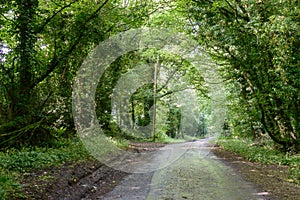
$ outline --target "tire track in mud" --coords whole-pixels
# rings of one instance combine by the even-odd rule
[[[91,159],[83,162],[70,164],[71,163],[58,167],[51,167],[24,175],[21,181],[26,198],[19,198],[22,199],[32,199],[65,200],[94,199],[96,196],[100,196],[112,190],[122,179],[128,175],[127,173],[113,169],[93,159]]]
[[[101,165],[101,166],[95,169],[95,171],[88,171],[88,173],[85,173],[80,176],[75,177],[70,180],[68,180],[68,185],[71,186],[58,191],[58,194],[64,194],[64,199],[76,200],[83,199],[89,196],[93,193],[98,193],[99,185],[106,184],[107,175],[108,176],[110,176],[110,170],[107,166]]]
[[[115,188],[129,173],[128,173],[111,168],[96,160],[91,158],[84,161],[73,163],[67,163],[62,166],[54,167],[50,167],[24,174],[20,181],[23,187],[23,191],[26,196],[18,199],[28,199],[32,200],[36,199],[63,200],[98,199]],[[155,151],[156,149],[166,145],[159,143],[132,143],[128,150],[138,155],[144,152],[148,152]],[[120,157],[119,160],[126,160],[126,157]]]
[[[260,174],[265,173],[265,168],[256,168],[253,170],[252,162],[248,168],[236,155],[224,155],[219,153],[217,157],[210,153],[206,157],[213,160],[214,166],[210,168],[211,164],[193,159],[194,164],[189,161],[189,157],[193,157],[194,152],[198,150],[189,146],[190,150],[186,155],[181,158],[185,159],[182,164],[175,163],[166,168],[150,173],[143,173],[131,174],[116,170],[105,165],[93,159],[75,163],[68,163],[62,166],[45,168],[45,169],[29,173],[25,173],[20,181],[24,188],[24,193],[28,196],[22,199],[39,199],[75,200],[79,199],[86,200],[90,199],[119,200],[168,199],[199,199],[201,193],[206,196],[200,199],[209,199],[208,196],[211,195],[211,199],[215,199],[216,195],[229,189],[228,184],[218,184],[218,180],[223,180],[224,173],[220,173],[225,170],[228,175],[234,177],[238,175],[240,171],[248,175],[251,170],[251,177],[256,176],[263,181],[253,183],[257,186],[256,191],[261,192],[259,199],[298,199],[299,187],[288,184],[282,180],[272,179],[268,176],[268,180],[265,184],[260,184],[267,179]],[[133,143],[130,147],[130,151],[140,154],[146,151],[153,151],[165,145]],[[228,165],[228,159],[225,165],[235,171],[227,170],[223,167],[218,167],[219,163],[224,163],[224,157],[232,160]],[[204,146],[200,150],[216,151],[215,147]],[[268,183],[274,185],[270,188],[263,185]],[[281,173],[282,168],[276,169],[277,173]],[[200,191],[198,188],[209,189]],[[236,181],[233,185],[233,188],[237,185]],[[285,197],[288,191],[289,198]],[[231,196],[226,199],[235,199]],[[187,172],[190,168],[192,172]],[[194,179],[195,184],[191,183]],[[208,188],[216,188],[211,190]],[[205,145],[210,145],[206,142]],[[251,183],[253,178],[250,178]],[[205,182],[201,181],[203,178]],[[274,174],[274,172],[269,173]]]

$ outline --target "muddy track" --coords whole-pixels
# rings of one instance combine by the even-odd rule
[[[112,169],[94,160],[87,160],[87,161],[74,164],[67,164],[63,166],[44,169],[33,173],[25,174],[21,182],[23,182],[23,189],[27,199],[41,199],[58,200],[62,199],[67,200],[90,199],[97,199],[96,197],[104,194],[108,192],[118,184],[128,173]]]
[[[100,195],[96,193],[102,192],[99,189],[99,185],[104,184],[102,185],[106,184],[106,180],[110,174],[110,170],[107,166],[102,165],[101,166],[93,170],[96,170],[94,171],[86,171],[86,173],[78,174],[77,173],[77,177],[73,177],[72,179],[68,180],[68,185],[71,187],[67,187],[57,191],[58,195],[64,194],[64,198],[75,200],[78,199],[90,198],[91,194],[95,194]],[[52,198],[57,200],[57,197]]]
[[[107,199],[105,200],[128,199],[133,200],[132,195],[144,200],[146,196],[157,195],[168,198],[171,195],[167,193],[162,193],[161,188],[171,186],[173,190],[167,189],[164,191],[174,191],[174,186],[181,185],[186,181],[190,184],[192,179],[202,174],[197,172],[194,176],[191,172],[183,174],[176,168],[176,164],[171,167],[167,173],[156,174],[153,179],[153,173],[143,174],[131,174],[108,167],[96,160],[90,159],[78,163],[68,163],[62,166],[45,168],[45,169],[29,173],[25,173],[20,180],[23,186],[23,190],[27,197],[24,199],[37,199],[74,200],[81,199],[85,200],[90,199]],[[287,177],[284,167],[263,165],[246,161],[236,155],[227,152],[220,148],[215,147],[210,150],[218,156],[218,160],[233,168],[232,174],[240,174],[242,178],[256,185],[258,190],[262,194],[261,199],[292,199],[290,200],[299,199],[299,186],[293,185],[285,181]],[[145,151],[151,151],[163,145],[133,143],[130,147],[130,150],[136,153],[142,153]],[[190,164],[186,166],[183,164],[192,162],[182,162],[180,169],[184,168],[187,170],[192,167]],[[161,180],[164,174],[169,174],[175,172],[171,177]],[[178,192],[181,198],[188,198],[190,194],[185,194]],[[201,163],[196,163],[194,171],[201,169]],[[189,190],[195,191],[198,188],[210,188],[206,185],[195,189],[189,186]],[[181,175],[174,179],[177,170]],[[199,195],[195,198],[192,197],[188,199],[198,199]],[[167,181],[170,184],[161,184]],[[212,175],[209,180],[216,177]],[[201,182],[196,181],[195,186]],[[181,177],[185,178],[178,182]],[[155,183],[151,181],[158,179]],[[203,167],[203,169],[208,169],[208,167]],[[186,154],[187,157],[192,154]],[[127,198],[126,195],[132,196]],[[209,173],[201,173],[204,175]],[[199,180],[203,178],[198,177]]]
[[[94,159],[90,159],[75,163],[67,163],[62,166],[45,168],[42,170],[35,171],[30,173],[25,173],[22,177],[20,181],[23,187],[23,191],[27,197],[22,199],[39,199],[60,200],[62,199],[67,200],[90,199],[97,199],[110,191],[124,179],[129,173],[113,169],[105,165]],[[160,147],[164,146],[166,144],[154,143],[131,143],[129,150],[135,153],[139,153],[147,151],[153,151]]]

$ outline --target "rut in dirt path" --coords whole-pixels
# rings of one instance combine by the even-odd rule
[[[256,188],[250,184],[244,181],[229,167],[223,164],[214,154],[210,153],[209,139],[204,139],[199,141],[168,145],[160,149],[149,165],[155,166],[159,169],[154,172],[144,173],[135,173],[128,176],[111,192],[103,196],[98,196],[97,199],[116,200],[154,200],[158,199],[167,200],[191,199],[196,200],[213,200],[217,199],[228,200],[236,200],[267,199],[266,197],[260,196]],[[136,172],[143,171],[145,166],[141,165],[136,168]],[[182,154],[175,161],[176,153]],[[161,170],[159,166],[165,166]],[[169,162],[173,160],[175,162]]]

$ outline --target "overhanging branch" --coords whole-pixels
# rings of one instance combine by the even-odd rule
[[[72,7],[70,6],[78,1],[80,0],[76,0],[62,7],[51,16],[47,18],[40,28],[38,29],[36,33],[38,34],[42,32],[48,23],[50,23],[51,20],[65,9],[69,7]]]
[[[84,36],[85,28],[86,24],[92,20],[96,15],[109,1],[110,0],[107,0],[96,9],[82,24],[80,30],[82,30],[77,37],[77,39],[73,43],[68,50],[64,51],[66,52],[62,54],[58,57],[54,57],[50,63],[46,72],[46,73],[36,80],[31,87],[32,88],[36,87],[39,83],[46,79],[56,68],[62,61],[67,59],[76,48],[76,46],[80,43],[83,36]]]

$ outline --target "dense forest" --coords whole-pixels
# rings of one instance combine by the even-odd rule
[[[189,60],[179,55],[157,49],[135,49],[116,58],[103,72],[97,85],[95,99],[97,120],[106,136],[135,139],[141,136],[133,130],[141,131],[141,127],[148,127],[142,137],[156,139],[160,137],[182,138],[191,134],[196,137],[202,137],[209,134],[218,118],[216,99],[212,98],[211,88],[222,83],[224,92],[218,93],[219,89],[214,88],[214,95],[218,100],[224,94],[226,99],[223,103],[227,106],[226,119],[222,124],[223,134],[234,136],[256,138],[268,136],[285,151],[300,151],[300,5],[298,0],[144,0],[63,0],[2,0],[0,6],[0,148],[18,147],[25,145],[49,145],[54,140],[77,136],[72,109],[72,95],[77,74],[89,53],[104,41],[119,33],[144,28],[151,30],[167,30],[171,33],[188,35],[192,41],[196,41],[207,61],[201,64],[219,73],[212,74],[211,83]],[[135,91],[130,91],[126,105],[117,105],[112,102],[116,87],[122,88],[119,81],[126,75],[128,81],[135,80],[136,73],[130,73],[137,66],[149,66],[143,73],[154,77],[143,82],[141,78],[133,82],[141,84],[132,86]],[[125,123],[115,110],[115,105],[129,115],[129,132],[121,126]],[[197,110],[185,111],[177,102],[179,101]]]

